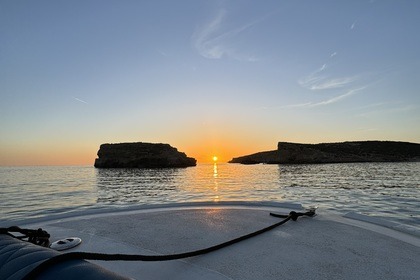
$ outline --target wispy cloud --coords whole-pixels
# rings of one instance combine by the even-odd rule
[[[357,78],[355,77],[346,77],[342,78],[330,79],[325,79],[311,85],[310,85],[309,89],[314,90],[323,90],[340,88],[344,87],[353,82],[357,80]]]
[[[224,25],[227,13],[225,10],[220,10],[214,18],[202,27],[196,29],[192,36],[192,41],[194,49],[203,57],[211,59],[220,59],[224,57],[227,57],[242,61],[247,61],[251,62],[258,61],[257,57],[239,51],[229,44],[230,40],[262,21],[264,18],[248,23],[236,28],[228,30],[225,30]]]
[[[327,100],[312,104],[311,103],[311,107],[326,105],[330,104],[335,103],[343,99],[353,95],[360,91],[364,89],[366,87],[361,87],[359,88],[358,88],[350,90],[343,94],[332,98]]]
[[[72,97],[73,99],[79,102],[86,104],[89,104],[87,102],[78,98],[74,97]]]
[[[312,75],[309,75],[300,79],[298,82],[302,87],[310,89],[313,85],[317,84],[325,79],[325,77],[311,74]]]
[[[196,30],[193,35],[192,38],[194,46],[199,54],[207,58],[212,58],[214,59],[221,58],[223,54],[227,50],[222,50],[219,43],[220,35],[218,36],[214,35],[217,33],[221,26],[222,21],[225,16],[226,12],[225,10],[221,10],[212,20],[203,27]]]
[[[321,76],[320,73],[326,69],[327,65],[325,64],[323,64],[323,65],[312,73],[298,80],[298,82],[301,86],[306,88],[310,88],[312,85],[317,84],[326,78],[325,76]]]
[[[281,107],[283,108],[311,108],[328,105],[339,102],[340,101],[361,91],[367,87],[364,87],[366,86],[358,88],[349,90],[345,93],[331,98],[329,99],[318,102],[310,102],[299,104],[294,104]]]
[[[357,76],[344,77],[336,78],[329,78],[326,74],[322,73],[326,70],[328,64],[323,64],[321,67],[312,73],[298,80],[299,85],[305,88],[312,90],[324,90],[342,88],[349,85],[359,79]]]
[[[356,24],[357,21],[355,21],[351,24],[350,29],[351,30],[353,30],[355,28]]]
[[[337,89],[349,86],[354,82],[356,82],[360,77],[356,76],[338,77],[333,77],[333,74],[329,68],[327,63],[324,63],[317,69],[308,75],[305,76],[298,80],[298,84],[303,87],[310,90],[322,90]],[[330,55],[328,60],[332,60],[337,54],[337,52],[332,52]]]

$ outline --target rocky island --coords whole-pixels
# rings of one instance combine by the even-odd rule
[[[156,143],[148,143],[138,142],[136,143],[101,144],[97,155],[99,156],[95,161],[94,166],[98,168],[162,168],[183,167],[196,166],[196,159],[187,157],[185,153],[180,152],[175,148],[168,144]]]
[[[356,141],[352,142],[332,143],[310,144],[303,144],[283,142],[279,142],[276,150],[256,153],[254,154],[234,158],[228,163],[255,164],[261,163],[272,164],[304,164],[327,163],[373,162],[393,162],[420,161],[420,144],[406,142],[384,141]]]

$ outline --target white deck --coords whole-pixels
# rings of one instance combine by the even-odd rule
[[[382,279],[420,279],[420,237],[358,220],[345,218],[319,210],[318,215],[312,218],[306,217],[299,218],[296,222],[292,221],[264,234],[209,254],[181,260],[158,262],[95,262],[120,274],[137,279]],[[51,221],[45,221],[23,225],[29,228],[42,227],[52,235],[51,241],[72,236],[80,237],[83,241],[81,245],[69,251],[81,251],[115,253],[146,254],[150,255],[179,253],[211,246],[257,230],[275,223],[281,220],[269,215],[270,212],[287,213],[291,210],[302,210],[296,205],[245,203],[228,203],[210,204],[197,203],[163,206],[140,207],[111,213],[96,212],[81,216],[67,216]]]

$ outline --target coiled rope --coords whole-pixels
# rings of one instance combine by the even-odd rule
[[[85,259],[86,260],[115,261],[166,261],[187,258],[205,254],[218,250],[264,233],[284,224],[290,220],[296,221],[300,216],[307,216],[311,217],[315,215],[315,210],[312,209],[306,212],[298,212],[292,211],[287,215],[283,215],[271,213],[269,214],[272,216],[284,219],[283,220],[264,228],[217,245],[206,248],[193,251],[175,254],[163,255],[142,255],[120,254],[107,254],[88,252],[73,252],[57,255],[43,262],[27,274],[23,279],[24,280],[34,279],[47,269],[52,266],[65,261]]]
[[[15,238],[35,244],[40,246],[47,247],[48,247],[50,243],[49,240],[50,234],[40,228],[36,230],[30,229],[23,229],[17,226],[10,226],[12,227],[4,228],[0,228],[0,234],[6,234]],[[11,233],[18,233],[22,234],[21,236],[17,236]]]

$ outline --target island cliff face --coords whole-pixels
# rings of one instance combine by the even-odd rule
[[[160,144],[138,142],[136,143],[102,144],[97,154],[99,156],[95,161],[94,166],[98,168],[159,168],[182,167],[196,166],[196,160],[193,158],[187,157],[185,153],[180,152],[175,148],[167,144]]]
[[[413,161],[420,161],[420,144],[404,142],[382,141],[358,141],[356,142],[330,143],[312,144],[300,144],[284,142],[278,142],[278,150],[257,153],[232,159],[229,163],[255,164],[259,163],[274,164],[301,164],[324,163],[338,163],[361,162],[390,162]]]

